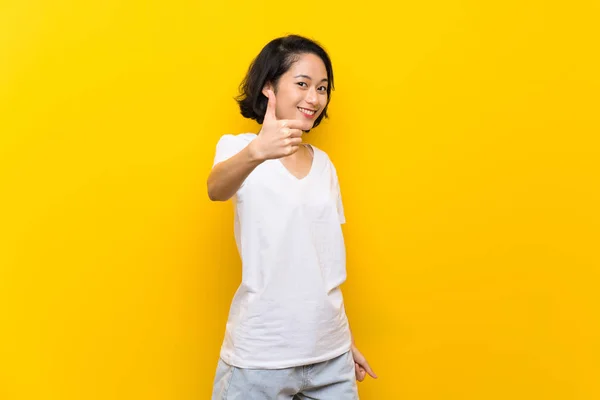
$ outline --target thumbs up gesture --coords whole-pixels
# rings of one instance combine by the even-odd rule
[[[270,88],[267,92],[268,96],[268,104],[261,130],[255,140],[251,142],[251,152],[255,158],[262,161],[272,159],[278,159],[292,154],[296,152],[302,142],[302,131],[312,129],[312,121],[277,119],[276,114],[276,100],[274,92]]]

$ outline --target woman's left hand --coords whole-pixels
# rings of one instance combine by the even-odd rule
[[[356,379],[361,383],[365,378],[367,373],[373,378],[377,379],[377,375],[374,373],[366,359],[353,343],[352,345],[352,353],[355,364],[355,371]]]

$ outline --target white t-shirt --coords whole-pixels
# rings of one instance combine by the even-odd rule
[[[326,153],[313,146],[314,152],[312,166],[307,176],[298,180],[278,159],[265,161],[252,171],[234,197],[234,234],[242,262],[242,281],[232,301],[220,356],[228,364],[243,368],[280,369],[326,361],[344,353],[351,348],[351,338],[340,286],[346,279],[346,257],[341,225],[345,220],[336,170]],[[217,145],[214,165],[236,154],[256,138],[256,134],[222,135]]]

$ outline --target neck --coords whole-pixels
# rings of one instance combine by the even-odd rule
[[[298,151],[288,156],[282,158],[292,161],[294,163],[305,158],[311,158],[311,156],[310,152],[307,147],[304,143],[299,146]]]

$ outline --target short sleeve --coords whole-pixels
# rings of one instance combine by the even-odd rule
[[[239,134],[241,135],[226,134],[221,137],[218,142],[216,146],[216,150],[214,159],[213,163],[213,167],[218,163],[226,160],[237,154],[247,146],[251,140],[247,135]]]
[[[336,198],[336,205],[340,224],[344,224],[346,222],[341,192],[339,181],[335,167],[332,162],[331,167],[333,177],[333,191]]]

